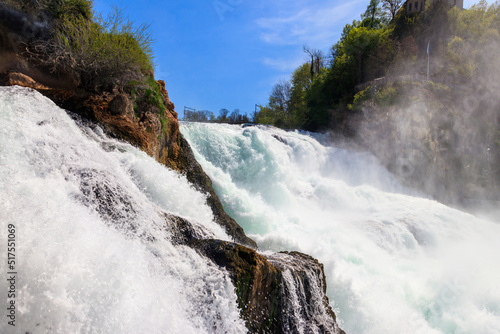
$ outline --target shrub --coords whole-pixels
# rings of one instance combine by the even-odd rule
[[[11,7],[32,15],[37,14],[44,13],[55,19],[62,19],[66,17],[82,17],[88,20],[92,18],[93,11],[92,10],[92,1],[88,0],[11,0],[2,0],[3,3]]]
[[[373,97],[372,90],[373,90],[371,86],[370,86],[365,89],[359,92],[355,95],[353,99],[353,103],[348,105],[349,110],[356,110],[361,108],[364,102],[368,101],[369,100]]]
[[[147,87],[145,94],[145,101],[149,104],[155,106],[162,112],[164,111],[165,107],[164,103],[163,96],[160,91],[159,87],[157,83],[152,76],[148,76],[146,80]]]
[[[39,2],[39,6],[56,19],[62,20],[66,18],[76,18],[80,17],[87,20],[91,20],[93,15],[92,4],[91,0],[43,0]]]
[[[399,94],[398,89],[393,86],[386,86],[377,91],[374,96],[375,101],[378,105],[383,106],[389,106],[394,105],[397,101]]]
[[[41,41],[32,48],[33,53],[43,63],[51,67],[53,71],[76,72],[80,78],[82,86],[89,89],[103,88],[108,89],[115,84],[123,85],[125,82],[134,80],[143,81],[144,74],[148,75],[153,71],[153,64],[152,37],[148,24],[137,27],[124,15],[122,10],[115,8],[112,14],[105,19],[98,15],[93,19],[89,0],[46,0],[56,19],[53,23],[56,27],[55,32],[50,41]]]

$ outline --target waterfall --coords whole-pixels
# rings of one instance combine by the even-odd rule
[[[326,283],[323,270],[323,266],[316,260],[306,255],[298,253],[274,253],[267,256],[272,264],[282,270],[282,284],[280,294],[280,298],[283,302],[281,319],[282,327],[284,333],[339,333],[340,329],[335,321],[335,316],[325,297],[326,287]]]
[[[222,228],[214,222],[211,209],[206,205],[206,196],[196,191],[182,175],[167,169],[139,150],[127,144],[107,137],[99,127],[70,117],[67,113],[33,90],[17,87],[0,87],[0,244],[4,250],[0,266],[3,282],[0,297],[3,307],[0,333],[245,333],[246,328],[237,305],[237,298],[228,273],[190,248],[177,243],[173,232],[174,216],[188,219],[198,237],[230,240]],[[15,269],[7,267],[8,226],[15,226]],[[16,327],[9,325],[6,316],[8,299],[15,302]],[[13,298],[5,285],[7,273],[16,270]]]
[[[1,246],[11,239],[15,242],[15,263],[12,268],[5,257],[0,264],[1,273],[15,272],[11,288],[0,289],[0,299],[14,302],[15,328],[7,321],[0,322],[0,333],[246,333],[249,325],[243,315],[241,302],[234,287],[245,283],[234,279],[234,272],[218,263],[226,254],[221,253],[214,257],[202,256],[201,248],[213,249],[225,244],[230,250],[239,247],[235,258],[253,269],[252,257],[259,257],[261,266],[251,282],[267,287],[269,295],[254,289],[252,299],[246,300],[253,308],[251,317],[260,333],[265,326],[279,333],[341,333],[335,321],[335,316],[325,296],[325,279],[322,265],[312,258],[301,253],[277,254],[270,252],[260,255],[248,248],[234,244],[221,226],[215,223],[212,210],[207,204],[207,195],[199,192],[188,182],[186,177],[166,168],[138,149],[126,143],[111,138],[98,126],[58,107],[34,90],[18,87],[0,87],[0,196]],[[4,308],[4,321],[11,311]],[[270,281],[266,274],[276,275]],[[269,312],[261,311],[264,304]],[[275,303],[269,302],[272,293]]]
[[[441,204],[403,186],[368,153],[353,151],[330,144],[319,135],[284,131],[272,127],[260,126],[245,127],[233,125],[182,123],[181,131],[192,147],[197,159],[210,177],[226,211],[238,221],[264,252],[297,251],[309,254],[324,264],[328,296],[340,326],[348,333],[500,333],[500,267],[497,262],[500,255],[500,227],[497,221],[484,220]],[[293,307],[306,299],[305,288],[296,282],[294,276],[284,270],[284,292],[291,302],[286,312],[293,315],[308,313],[307,307]],[[307,323],[296,321],[287,325],[294,330],[308,332]]]
[[[333,146],[319,135],[284,131],[264,126],[248,127],[184,123],[181,130],[192,146],[197,158],[211,178],[225,208],[260,245],[259,255],[277,269],[279,294],[268,306],[281,312],[276,318],[282,332],[311,333],[340,332],[334,320],[334,310],[340,327],[350,333],[500,333],[500,269],[498,265],[500,228],[498,224],[445,206],[404,187],[370,155]],[[241,315],[232,273],[187,244],[192,237],[208,242],[216,238],[229,246],[232,240],[214,220],[212,210],[206,203],[206,195],[196,190],[184,176],[166,168],[133,146],[108,137],[101,128],[59,108],[35,91],[18,87],[0,87],[0,245],[5,248],[11,234],[9,226],[15,226],[15,266],[10,270],[5,251],[0,267],[6,281],[8,272],[16,270],[15,297],[11,297],[7,284],[0,291],[0,298],[5,301],[15,300],[16,321],[24,333],[245,333],[247,325]],[[0,332],[11,333],[5,306]],[[295,251],[310,254],[319,261]],[[269,296],[256,296],[264,302]]]

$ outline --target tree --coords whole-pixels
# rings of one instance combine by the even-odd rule
[[[382,0],[382,7],[386,12],[389,16],[390,15],[391,20],[394,19],[395,16],[398,11],[401,7],[403,3],[403,0]]]
[[[346,24],[343,29],[340,40],[332,46],[331,53],[331,62],[330,66],[334,66],[336,58],[339,56],[341,56],[342,52],[343,45],[349,34],[351,30],[360,26],[362,22],[355,20],[350,24]]]
[[[208,122],[215,122],[216,120],[215,114],[213,112],[209,111],[208,110],[207,119],[208,117]]]
[[[239,109],[234,109],[231,113],[228,118],[228,123],[233,124],[238,124],[249,123],[249,117],[248,119],[247,115],[242,115]]]
[[[290,81],[281,80],[276,84],[274,86],[270,98],[270,106],[274,109],[287,115],[289,109],[292,87]]]
[[[385,61],[386,56],[390,55],[392,48],[392,44],[390,41],[390,30],[386,29],[371,29],[364,27],[352,28],[346,39],[341,45],[343,54],[344,53],[348,60],[354,60],[357,68],[356,72],[351,72],[350,76],[355,78],[358,84],[373,79],[375,74],[374,71],[378,66],[377,62]],[[373,56],[377,54],[377,58]]]
[[[305,63],[295,70],[292,75],[292,86],[290,102],[291,106],[290,108],[293,115],[292,121],[293,125],[298,127],[302,127],[307,117],[308,111],[306,102],[305,97],[307,92],[312,85],[313,81],[313,77],[311,72],[309,63]]]
[[[217,121],[223,123],[227,122],[228,120],[227,115],[228,117],[229,111],[229,110],[224,108],[220,109],[218,118],[217,116]]]
[[[321,50],[317,49],[311,49],[306,45],[303,46],[303,51],[307,54],[308,54],[311,59],[310,68],[311,77],[314,78],[314,76],[320,73],[321,69],[325,66],[326,60],[326,58],[324,54]]]
[[[380,0],[371,0],[364,14],[360,15],[363,20],[360,25],[370,29],[377,29],[386,24],[386,21],[384,17],[384,13],[380,6]]]
[[[186,108],[184,111],[184,119],[185,121],[198,122],[208,122],[209,120],[210,112],[206,110],[198,110]]]
[[[238,123],[239,120],[241,116],[240,114],[240,110],[238,109],[234,109],[231,113],[228,118],[228,122],[232,124]]]
[[[289,126],[290,120],[291,107],[292,85],[289,81],[281,80],[276,84],[274,85],[270,96],[268,104],[264,107],[261,106],[259,111],[254,118],[255,122],[263,124],[271,124],[280,127]]]

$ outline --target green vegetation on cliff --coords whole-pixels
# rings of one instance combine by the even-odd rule
[[[340,40],[332,47],[328,65],[326,61],[327,57],[320,51],[304,48],[307,54],[311,56],[311,61],[303,64],[293,72],[291,82],[280,82],[274,87],[267,106],[263,107],[257,117],[257,122],[271,124],[285,128],[300,128],[310,130],[324,129],[331,126],[335,128],[343,124],[347,116],[348,110],[347,105],[352,102],[356,85],[360,83],[383,75],[385,66],[394,58],[395,50],[395,45],[391,37],[392,29],[387,24],[385,14],[378,6],[378,1],[372,1],[362,16],[362,21],[356,21],[344,27]]]
[[[43,12],[45,14],[57,19],[83,17],[90,20],[93,14],[92,7],[92,2],[88,0],[40,0],[36,1],[22,0],[4,0],[3,2],[11,7],[26,13],[38,15]]]
[[[425,11],[414,14],[407,14],[404,6],[395,12],[390,1],[383,1],[383,11],[379,1],[371,1],[365,13],[361,15],[361,20],[345,25],[339,41],[332,46],[328,64],[325,56],[317,50],[310,62],[306,62],[294,71],[290,80],[275,84],[267,105],[262,107],[257,119],[259,123],[271,124],[284,128],[299,128],[316,131],[329,129],[345,130],[349,118],[355,114],[350,106],[354,100],[358,85],[383,77],[411,75],[415,78],[425,78],[427,71],[427,47],[430,46],[431,64],[430,80],[444,83],[465,82],[477,74],[484,60],[482,47],[493,40],[498,41],[500,20],[499,15],[500,7],[498,3],[488,6],[484,0],[467,11],[449,7],[446,1],[429,2]],[[319,69],[313,70],[314,61],[319,62]]]
[[[291,80],[276,84],[266,105],[257,116],[257,121],[285,128],[297,128],[315,131],[329,130],[341,136],[353,139],[375,154],[383,164],[401,178],[404,182],[446,202],[465,204],[471,200],[500,200],[500,100],[497,95],[500,84],[500,65],[498,55],[500,51],[500,2],[489,5],[483,0],[466,11],[450,6],[448,1],[428,1],[424,11],[408,14],[404,6],[393,15],[380,9],[379,2],[372,0],[361,20],[345,26],[340,39],[332,48],[329,63],[320,52],[306,52],[313,57],[293,72]]]
[[[87,88],[94,88],[109,85],[123,85],[126,81],[137,80],[144,81],[143,76],[152,76],[153,64],[152,35],[148,25],[142,25],[137,27],[125,16],[123,11],[117,8],[106,18],[93,13],[91,0],[45,0],[39,5],[44,13],[49,15],[53,30],[49,40],[42,41],[34,44],[30,51],[44,64],[50,66],[53,71],[70,71],[80,78],[81,84]]]
[[[153,40],[149,25],[136,25],[125,15],[123,10],[115,7],[109,17],[104,17],[94,12],[91,0],[43,0],[37,1],[25,0],[15,1],[9,0],[4,3],[9,7],[26,15],[17,39],[25,47],[5,46],[3,52],[8,47],[12,47],[33,64],[43,68],[53,74],[61,74],[71,77],[80,88],[97,92],[106,90],[110,91],[113,87],[122,87],[128,82],[134,81],[143,84],[148,84],[153,76],[153,53],[152,46]],[[10,25],[18,25],[21,23],[14,21]]]

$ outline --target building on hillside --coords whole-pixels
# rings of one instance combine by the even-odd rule
[[[425,0],[408,0],[406,3],[406,10],[407,14],[411,14],[418,13],[424,10],[427,1]],[[455,6],[459,8],[459,9],[463,9],[463,0],[443,0],[448,2],[451,6]],[[435,0],[431,0],[431,2],[437,1]]]

